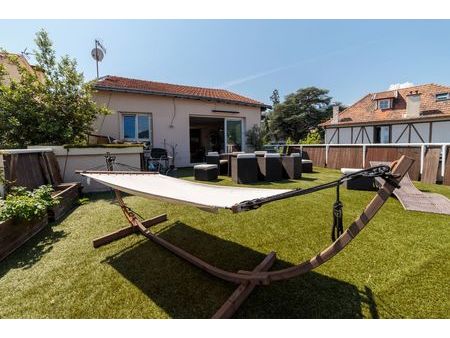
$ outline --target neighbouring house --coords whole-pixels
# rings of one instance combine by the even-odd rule
[[[17,81],[20,79],[20,75],[19,70],[16,63],[11,61],[11,58],[15,59],[18,63],[21,66],[30,72],[34,72],[37,76],[40,81],[43,81],[44,77],[44,73],[39,66],[32,65],[28,62],[27,58],[20,54],[8,53],[2,52],[0,55],[0,63],[5,69],[6,73],[2,80],[3,83],[7,85],[13,80]]]
[[[205,154],[209,151],[225,152],[230,151],[247,151],[246,138],[246,132],[255,125],[259,125],[261,120],[261,112],[271,107],[265,104],[252,99],[226,90],[171,84],[112,76],[105,76],[96,81],[94,98],[99,105],[103,105],[111,110],[112,114],[105,116],[99,116],[94,125],[94,134],[98,137],[105,137],[122,141],[145,142],[156,148],[166,148],[171,156],[175,145],[175,166],[188,166],[204,161]]]
[[[436,84],[426,84],[411,87],[369,94],[364,97],[340,113],[334,109],[332,118],[321,125],[325,130],[325,144],[362,144],[385,143],[443,143],[450,142],[450,87]]]

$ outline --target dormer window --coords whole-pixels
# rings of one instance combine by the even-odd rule
[[[373,94],[372,99],[374,101],[376,101],[376,108],[381,110],[392,109],[393,107],[394,100],[397,99],[398,95],[398,91],[396,90],[392,90],[394,91],[389,91],[377,93]]]
[[[450,93],[438,93],[440,94],[436,94],[436,101],[443,101],[450,100]]]
[[[390,109],[392,105],[391,104],[392,100],[390,99],[381,99],[383,100],[378,100],[378,108],[382,110],[389,109]]]

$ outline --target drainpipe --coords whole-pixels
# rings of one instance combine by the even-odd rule
[[[366,166],[365,167],[366,163],[366,157],[365,159],[366,153],[366,144],[363,144],[362,149],[362,167],[365,168]]]
[[[422,177],[423,173],[424,162],[425,150],[426,150],[425,147],[426,147],[425,144],[423,144],[421,145],[420,162],[420,174]]]
[[[326,149],[325,156],[325,166],[327,166],[328,162],[328,154],[329,146],[327,143],[326,146],[325,151]]]

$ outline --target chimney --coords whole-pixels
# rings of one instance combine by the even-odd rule
[[[338,105],[334,105],[333,108],[333,113],[332,122],[336,124],[337,123],[339,123],[339,107]]]
[[[421,99],[420,95],[421,95],[418,90],[413,91],[415,92],[411,91],[406,96],[406,118],[415,118],[420,116],[420,107]]]

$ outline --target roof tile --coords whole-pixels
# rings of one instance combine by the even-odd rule
[[[444,101],[436,101],[436,94],[450,92],[450,87],[431,83],[431,84],[420,85],[397,90],[398,96],[394,100],[394,105],[392,109],[381,110],[377,109],[376,100],[391,95],[392,91],[369,94],[364,97],[343,111],[339,115],[339,125],[369,122],[378,122],[400,120],[405,120],[407,96],[413,94],[420,94],[420,118],[444,117],[447,116],[450,118],[450,100]],[[331,119],[321,124],[323,126],[335,125]]]
[[[256,106],[263,108],[271,107],[265,104],[247,97],[222,89],[205,88],[157,82],[113,76],[108,75],[98,80],[94,86],[97,90],[110,90],[127,91],[127,90],[156,95],[175,96],[179,96],[189,98],[193,98],[215,100],[224,102]]]

